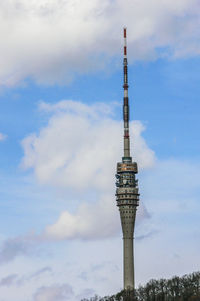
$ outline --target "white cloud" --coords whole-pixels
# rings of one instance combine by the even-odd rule
[[[120,227],[120,223],[117,210],[114,205],[115,205],[114,197],[110,197],[110,195],[105,197],[96,204],[89,204],[85,203],[81,204],[76,213],[72,214],[67,211],[63,212],[58,219],[54,225],[47,226],[45,233],[49,238],[62,239],[80,238],[83,239],[99,239],[109,237],[115,235],[119,232]]]
[[[111,118],[110,114],[113,110],[104,104],[97,104],[90,106],[78,102],[68,101],[63,101],[51,106],[52,105],[42,103],[39,108],[52,113],[47,124],[37,135],[33,134],[25,138],[22,143],[25,154],[23,160],[23,166],[26,168],[32,168],[36,176],[40,183],[53,185],[59,187],[71,188],[75,191],[93,192],[94,196],[93,202],[88,203],[83,198],[81,204],[74,215],[67,211],[62,213],[55,224],[47,227],[45,233],[48,237],[56,239],[68,239],[72,238],[93,239],[103,238],[115,235],[118,233],[120,225],[114,197],[114,187],[116,162],[121,160],[122,153],[123,127],[121,122]],[[139,121],[131,122],[131,133],[134,143],[134,159],[138,162],[141,169],[144,168],[152,167],[155,159],[153,151],[149,149],[144,139],[141,134],[145,127]],[[145,208],[141,206],[139,215],[139,219],[147,217]]]
[[[103,195],[101,199],[97,203],[93,204],[89,204],[85,203],[81,204],[75,214],[71,214],[70,212],[66,211],[62,212],[60,216],[57,221],[53,224],[46,227],[44,234],[47,238],[52,239],[74,239],[74,238],[95,240],[107,238],[112,237],[120,233],[120,221],[118,209],[116,208],[116,204],[113,193],[108,195]],[[145,219],[149,218],[149,215],[145,209],[144,204],[140,204],[137,216],[137,223],[141,223]]]
[[[41,129],[38,135],[32,134],[25,138],[22,143],[24,150],[24,156],[22,164],[26,168],[32,168],[37,178],[40,182],[57,186],[71,187],[77,190],[82,189],[94,188],[108,190],[113,185],[116,162],[121,160],[122,154],[123,127],[122,122],[112,119],[109,114],[112,110],[104,104],[96,104],[91,107],[83,103],[70,101],[62,101],[57,104],[52,106],[48,104],[40,106],[46,110],[53,110],[53,114],[49,119],[48,125]],[[154,153],[147,145],[144,139],[141,135],[145,128],[140,121],[136,121],[130,123],[130,130],[132,141],[134,141],[134,158],[138,163],[140,168],[147,168],[153,166],[155,158]]]
[[[162,56],[180,57],[200,54],[199,38],[200,32],[199,15],[200,9],[198,0],[144,0],[140,1],[136,0],[66,0],[62,1],[32,0],[14,0],[6,1],[0,1],[0,32],[1,36],[0,55],[0,84],[9,86],[15,84],[28,77],[33,78],[36,82],[45,84],[62,83],[68,82],[78,73],[85,73],[103,68],[112,57],[120,53],[122,41],[122,27],[127,24],[128,30],[129,54],[130,60],[145,59],[152,59]]]
[[[0,134],[0,141],[2,141],[6,139],[7,137],[7,136],[1,133]]]
[[[72,287],[66,284],[62,285],[55,285],[43,287],[39,288],[35,294],[34,299],[34,301],[58,301],[71,300],[73,293]]]

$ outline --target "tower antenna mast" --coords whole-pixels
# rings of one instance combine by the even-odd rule
[[[129,129],[129,109],[128,90],[128,70],[127,51],[127,47],[126,32],[126,28],[124,28],[124,53],[123,64],[124,82],[124,86],[123,84],[124,91],[123,110],[124,129],[124,157],[130,157],[130,148]]]

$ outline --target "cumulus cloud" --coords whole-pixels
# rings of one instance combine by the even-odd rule
[[[71,188],[75,191],[94,191],[95,200],[89,203],[83,199],[75,214],[68,211],[62,212],[56,223],[46,227],[45,233],[48,237],[58,239],[70,239],[74,238],[93,239],[109,237],[115,235],[119,232],[119,216],[115,207],[114,192],[114,175],[116,166],[116,162],[121,160],[122,153],[123,127],[122,123],[112,118],[113,109],[107,105],[102,103],[91,106],[78,102],[72,101],[63,101],[53,105],[42,103],[40,109],[51,114],[48,123],[38,134],[32,134],[25,138],[22,143],[24,150],[24,156],[22,164],[26,168],[32,168],[36,176],[40,183],[53,185],[59,187]],[[131,122],[130,128],[132,139],[134,142],[134,159],[138,162],[140,169],[152,167],[155,159],[154,152],[147,145],[142,135],[144,127],[140,121]],[[147,213],[143,204],[139,211],[139,220],[147,217]]]
[[[57,284],[50,286],[45,286],[38,289],[34,296],[34,301],[56,301],[73,300],[70,298],[72,298],[74,294],[71,286],[67,284],[61,285],[55,285]]]
[[[37,178],[41,183],[67,187],[71,187],[77,190],[80,189],[96,188],[102,190],[110,189],[113,184],[113,176],[117,161],[121,160],[122,154],[123,127],[122,122],[112,119],[109,113],[113,111],[105,104],[96,104],[91,107],[83,103],[72,101],[62,101],[56,105],[42,104],[41,108],[45,108],[45,110],[54,110],[49,119],[48,125],[41,129],[38,135],[34,133],[25,138],[22,142],[24,150],[24,156],[22,164],[25,168],[32,168]],[[140,121],[135,121],[130,123],[130,130],[132,138],[134,142],[134,158],[138,163],[140,168],[147,168],[153,166],[155,158],[154,153],[147,145],[142,135],[145,128]]]
[[[118,213],[114,205],[114,199],[109,196],[107,197],[104,195],[103,199],[102,199],[95,204],[90,204],[84,203],[80,205],[76,213],[72,214],[67,211],[62,212],[55,224],[46,227],[45,233],[49,238],[62,239],[70,239],[74,238],[89,239],[98,239],[110,237],[117,234],[119,231],[120,225],[119,220]]]
[[[107,195],[108,196],[103,195],[101,199],[97,203],[93,204],[89,204],[85,203],[81,204],[75,214],[73,214],[67,211],[62,212],[59,218],[54,224],[47,226],[44,233],[48,238],[53,239],[74,239],[74,238],[95,240],[116,236],[120,231],[120,223],[118,210],[116,210],[116,206],[114,198],[111,194]],[[144,204],[140,204],[137,217],[137,223],[141,223],[144,219],[149,218],[149,214],[148,214]]]
[[[131,60],[146,59],[154,59],[161,56],[180,57],[192,55],[199,55],[200,50],[199,39],[200,34],[199,13],[199,0],[144,0],[140,1],[134,0],[66,0],[62,1],[48,0],[28,0],[0,1],[0,32],[1,36],[0,55],[0,84],[9,86],[15,84],[28,77],[33,78],[36,82],[46,84],[62,83],[70,81],[75,75],[98,70],[104,68],[110,59],[119,54],[122,41],[121,32],[124,25],[128,26],[129,56]]]

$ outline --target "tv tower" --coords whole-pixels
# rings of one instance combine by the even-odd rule
[[[129,110],[128,87],[128,70],[127,53],[126,32],[126,28],[124,28],[124,57],[123,61],[124,79],[124,83],[123,87],[124,91],[123,106],[124,134],[124,155],[122,158],[122,162],[117,163],[116,186],[116,199],[120,214],[123,236],[123,257],[124,279],[124,289],[130,291],[134,289],[134,260],[133,239],[135,220],[137,207],[139,204],[138,181],[135,176],[138,172],[137,163],[132,161],[132,157],[130,155],[129,123]]]

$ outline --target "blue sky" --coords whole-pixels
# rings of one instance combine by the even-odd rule
[[[53,301],[66,300],[77,301],[95,294],[105,295],[114,293],[122,289],[122,245],[119,215],[115,202],[115,168],[122,155],[122,101],[123,97],[122,80],[122,29],[125,24],[128,32],[129,90],[131,125],[132,155],[139,164],[139,183],[141,198],[135,233],[135,252],[136,284],[143,283],[152,278],[169,277],[199,270],[199,219],[199,183],[200,169],[199,152],[200,148],[199,135],[200,88],[199,3],[193,0],[173,1],[144,0],[140,1],[80,1],[16,1],[0,3],[0,15],[2,43],[0,47],[1,66],[0,77],[0,204],[1,208],[0,233],[1,246],[0,251],[0,301]]]

